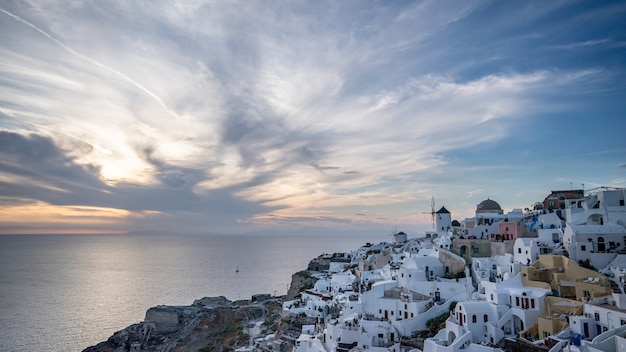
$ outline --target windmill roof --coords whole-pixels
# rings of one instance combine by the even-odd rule
[[[446,208],[442,206],[441,209],[436,212],[438,214],[444,213],[448,213],[448,214],[450,213]]]

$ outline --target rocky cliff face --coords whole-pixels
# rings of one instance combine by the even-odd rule
[[[206,352],[213,351],[231,351],[239,347],[246,346],[251,342],[251,338],[264,332],[273,331],[277,326],[271,324],[272,320],[276,322],[282,308],[281,304],[278,299],[272,299],[264,302],[256,303],[247,301],[231,302],[222,297],[198,299],[192,306],[161,306],[150,308],[146,314],[146,318],[144,322],[132,325],[122,330],[117,332],[106,341],[85,349],[84,352],[134,352],[153,351],[157,352],[198,351]]]
[[[301,291],[308,289],[313,288],[316,280],[311,276],[311,272],[304,270],[306,271],[301,271],[296,273],[292,275],[292,279],[286,297],[285,295],[285,300],[293,300],[299,295]]]
[[[87,348],[82,352],[177,352],[188,351],[211,352],[233,351],[240,347],[251,346],[254,338],[275,333],[274,345],[267,349],[286,351],[290,350],[290,342],[299,336],[303,324],[310,325],[315,323],[315,319],[292,315],[282,316],[282,301],[295,299],[303,290],[312,288],[316,280],[312,277],[310,272],[305,270],[292,275],[292,281],[287,295],[283,297],[271,297],[267,295],[254,295],[253,301],[240,301],[232,302],[224,297],[207,297],[197,300],[191,306],[159,306],[148,309],[144,322],[131,325],[117,332],[106,341]],[[280,335],[292,338],[281,340]]]

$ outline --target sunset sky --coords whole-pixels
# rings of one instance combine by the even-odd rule
[[[90,233],[111,232],[238,233],[256,230],[324,231],[401,230],[411,234],[430,229],[431,197],[459,220],[473,215],[477,203],[490,197],[506,211],[529,206],[556,189],[611,187],[626,187],[626,1],[300,1],[10,1],[0,2],[0,233]]]

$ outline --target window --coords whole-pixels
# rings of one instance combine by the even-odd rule
[[[472,315],[472,323],[476,323],[477,321],[477,317],[474,313],[474,315]]]
[[[488,322],[488,316],[486,313],[484,316],[484,322]]]
[[[520,304],[520,298],[518,297],[515,298],[516,302],[516,306],[519,306]]]
[[[518,248],[518,253],[521,254],[522,252],[521,248]]]
[[[586,251],[586,245],[581,245],[581,251]]]
[[[479,248],[477,247],[473,247],[473,254],[479,254]]]
[[[531,299],[530,303],[531,301],[531,308],[534,309],[535,307],[535,300],[533,299]]]
[[[596,312],[594,315],[595,320],[598,321],[600,320],[600,316],[599,313]]]

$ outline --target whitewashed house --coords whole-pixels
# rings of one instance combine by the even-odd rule
[[[517,275],[520,271],[522,264],[513,261],[513,255],[508,253],[502,256],[497,256],[481,258],[473,258],[472,270],[473,276],[478,281],[478,288],[479,292],[484,293],[484,288],[482,285],[482,281],[492,282],[496,282],[496,283],[508,280],[511,277]]]
[[[606,267],[598,271],[607,276],[608,276],[609,280],[613,281],[619,289],[621,293],[626,294],[626,254],[618,254],[614,260]]]
[[[604,268],[617,257],[617,252],[626,249],[626,206],[624,202],[626,190],[621,189],[617,190],[603,190],[582,199],[566,201],[566,214],[567,224],[564,230],[563,245],[568,252],[570,258],[578,262],[585,262],[598,269]]]
[[[570,329],[573,333],[583,335],[587,340],[591,340],[595,337],[607,331],[626,325],[626,295],[615,293],[612,295],[598,298],[584,304],[583,310],[583,315],[569,317]]]
[[[544,298],[550,291],[545,289],[523,286],[520,274],[500,283],[482,281],[485,292],[479,301],[465,301],[457,303],[454,311],[446,322],[446,329],[441,331],[432,339],[426,339],[423,352],[439,352],[458,351],[469,348],[473,344],[494,344],[506,337],[515,337],[519,333],[537,323],[539,315],[543,312],[545,307]]]
[[[513,248],[513,261],[520,264],[528,265],[538,259],[540,255],[548,254],[552,254],[556,245],[550,240],[546,240],[538,238],[517,238],[514,243]]]
[[[398,283],[400,286],[415,290],[422,282],[432,280],[437,277],[443,277],[445,273],[445,269],[443,264],[438,258],[438,254],[435,250],[429,249],[421,249],[417,254],[409,254],[402,263],[398,272]]]
[[[314,291],[324,294],[328,294],[333,295],[344,292],[353,290],[353,285],[359,280],[356,276],[349,271],[345,271],[340,273],[333,273],[329,275],[326,275],[317,280],[314,286]]]
[[[626,344],[626,326],[621,326],[603,333],[597,336],[590,341],[586,340],[581,341],[581,346],[579,351],[602,352],[624,352]],[[571,351],[570,346],[565,346],[561,351]]]
[[[554,245],[558,245],[562,242],[563,232],[565,225],[565,221],[559,218],[555,212],[550,212],[552,213],[547,213],[538,215],[536,232],[538,233],[538,238],[540,238],[547,241],[551,241]]]
[[[327,323],[323,333],[323,338],[322,342],[326,351],[351,350],[365,350],[375,352],[400,352],[400,339],[401,337],[389,321],[382,320],[364,316],[353,315],[331,320]],[[300,350],[297,352],[312,352],[308,350]]]

